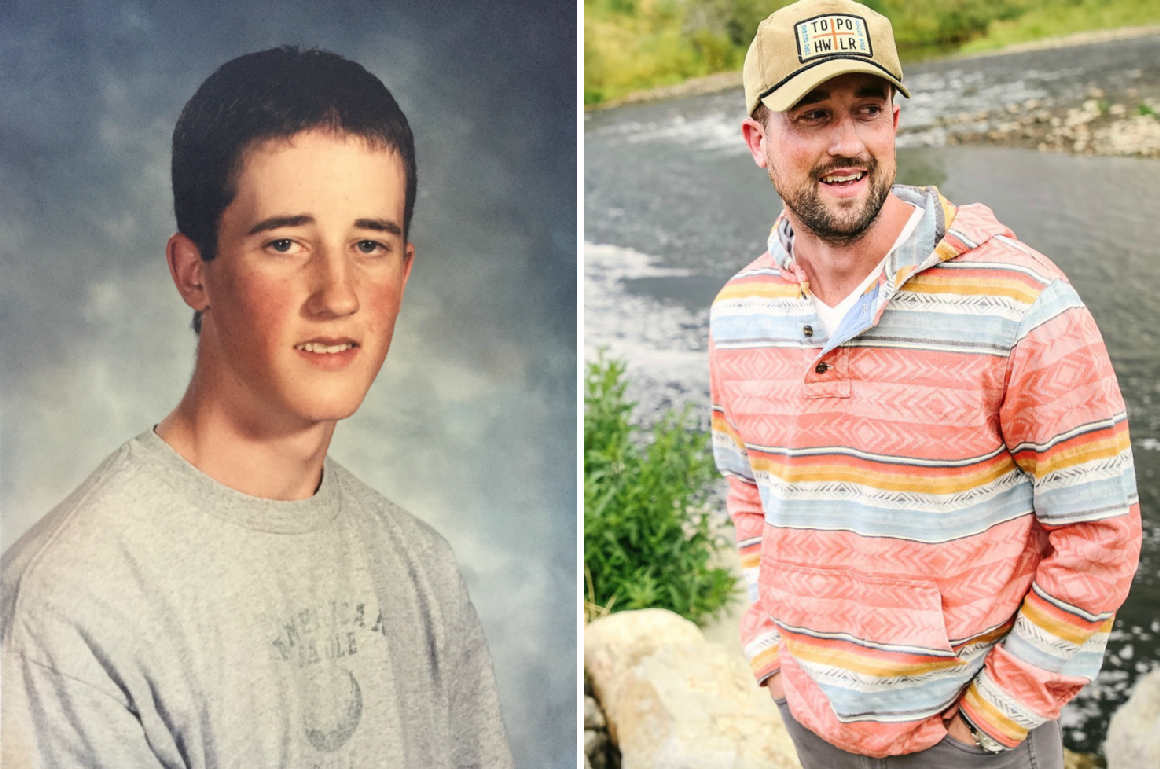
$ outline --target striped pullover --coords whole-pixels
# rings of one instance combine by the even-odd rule
[[[934,189],[896,186],[893,194],[925,210],[916,231],[889,256],[883,269],[829,339],[814,310],[807,283],[790,256],[791,228],[783,216],[774,227],[767,252],[731,279],[712,304],[710,351],[714,454],[729,487],[728,499],[751,601],[740,629],[746,654],[759,683],[780,670],[790,708],[799,722],[842,750],[877,757],[925,750],[947,735],[941,716],[957,705],[968,720],[1004,745],[1014,748],[1038,725],[1052,718],[1099,670],[1114,614],[1125,598],[1139,558],[1141,523],[1124,404],[1099,331],[1061,270],[1021,242],[982,205],[954,207]]]

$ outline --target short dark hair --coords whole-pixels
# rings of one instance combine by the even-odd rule
[[[408,121],[388,89],[378,78],[356,63],[328,51],[283,46],[237,57],[221,66],[204,81],[183,109],[173,133],[171,172],[177,230],[191,239],[205,261],[216,257],[218,232],[222,215],[233,199],[245,151],[255,143],[276,138],[288,138],[309,129],[321,128],[361,137],[373,145],[399,152],[405,175],[403,236],[407,240],[417,189],[414,141]],[[194,315],[193,330],[200,332],[200,313]]]
[[[759,102],[751,114],[750,117],[765,128],[768,128],[768,120],[770,115],[770,111],[763,102]]]

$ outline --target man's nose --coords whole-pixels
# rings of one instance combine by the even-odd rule
[[[841,157],[858,157],[864,154],[865,148],[858,126],[853,116],[847,115],[834,123],[829,152],[832,156]]]

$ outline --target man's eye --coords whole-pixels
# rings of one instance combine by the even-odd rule
[[[272,240],[268,245],[269,248],[278,253],[288,253],[293,246],[293,240],[286,238]]]
[[[385,245],[379,242],[371,240],[360,240],[356,245],[356,246],[360,252],[365,254],[384,253],[388,250]]]

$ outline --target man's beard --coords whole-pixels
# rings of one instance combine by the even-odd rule
[[[810,175],[810,182],[796,189],[783,188],[779,183],[775,164],[771,162],[769,166],[769,175],[784,204],[795,216],[799,224],[821,240],[834,245],[843,246],[857,242],[866,232],[876,219],[889,195],[893,180],[881,174],[877,160],[872,157],[866,162],[855,159],[842,159],[824,168],[814,170]],[[837,210],[827,207],[821,198],[819,186],[823,177],[846,168],[864,167],[869,183],[869,194],[863,206],[855,210]]]

